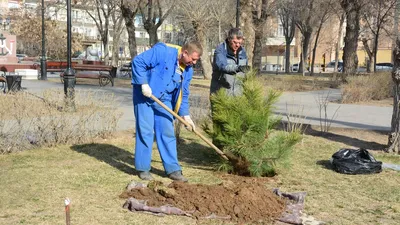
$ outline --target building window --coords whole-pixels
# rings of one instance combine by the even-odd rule
[[[277,33],[277,37],[284,37],[284,29],[280,19],[278,19],[278,24]]]
[[[145,32],[140,32],[140,38],[145,38]]]
[[[165,42],[170,43],[171,43],[171,33],[166,32],[165,34],[164,32],[164,37],[163,37]]]
[[[89,28],[87,28],[86,31],[86,36],[91,36],[91,34],[92,30]]]

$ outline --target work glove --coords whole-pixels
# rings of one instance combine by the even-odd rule
[[[152,91],[149,85],[147,84],[142,84],[141,86],[142,90],[142,94],[145,96],[150,98],[152,94]]]
[[[195,126],[193,121],[190,116],[191,115],[185,115],[187,116],[183,116],[183,119],[192,127],[189,127],[185,126],[186,129],[190,131],[194,131],[195,130]]]
[[[249,71],[250,71],[251,67],[247,65],[241,65],[239,66],[238,67],[237,72],[241,72],[246,73]]]

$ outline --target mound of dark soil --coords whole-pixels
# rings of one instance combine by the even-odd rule
[[[121,198],[127,198],[132,197],[139,200],[145,200],[147,206],[158,207],[168,205],[175,207],[187,212],[191,212],[190,214],[197,218],[223,218],[240,223],[257,222],[269,222],[281,216],[285,209],[285,202],[261,183],[257,182],[252,182],[248,179],[235,182],[229,180],[217,185],[212,185],[194,184],[178,182],[173,182],[167,187],[163,186],[160,182],[150,182],[147,187],[132,188],[129,192],[125,192],[120,195]]]

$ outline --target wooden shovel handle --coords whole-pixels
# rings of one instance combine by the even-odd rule
[[[191,127],[191,125],[176,113],[167,106],[157,98],[153,95],[150,98],[156,102],[161,106],[175,117],[186,126],[189,127]],[[192,131],[204,141],[211,147],[223,158],[227,160],[229,160],[225,153],[223,152],[217,147],[209,140],[196,130],[191,129]]]

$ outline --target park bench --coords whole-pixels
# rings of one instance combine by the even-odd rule
[[[123,64],[120,68],[120,76],[123,77],[127,77],[131,78],[132,76],[132,66],[131,68],[132,64],[130,63],[125,63],[127,64]]]
[[[79,64],[75,62],[72,62],[72,68],[76,71],[75,78],[98,79],[100,86],[105,86],[110,83],[114,87],[114,80],[116,73],[117,68],[112,66],[105,65],[83,64]],[[64,80],[64,72],[67,67],[67,62],[63,61],[48,61],[47,64],[47,72],[60,72],[60,77],[62,83]],[[99,72],[97,73],[89,73],[87,72]]]
[[[97,79],[99,80],[99,85],[101,86],[105,86],[110,83],[113,87],[114,85],[114,79],[116,75],[116,72],[117,68],[112,66],[102,65],[79,64],[77,64],[71,67],[78,73],[75,74],[75,78]],[[64,70],[60,75],[61,80],[63,83]],[[95,74],[91,73],[84,73],[87,72],[99,72]]]

